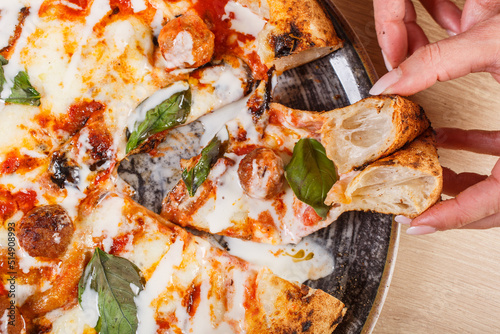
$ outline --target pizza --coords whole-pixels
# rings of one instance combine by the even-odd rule
[[[246,108],[228,122],[218,135],[195,157],[183,163],[183,177],[166,197],[163,202],[161,215],[176,224],[211,233],[264,243],[279,244],[297,243],[304,237],[331,224],[345,211],[371,211],[415,217],[439,200],[442,187],[442,172],[429,122],[422,108],[407,99],[397,96],[377,96],[364,99],[350,106],[320,113],[293,109],[272,102],[267,110],[257,117]]]
[[[7,333],[263,333],[332,333],[347,310],[342,302],[322,291],[309,288],[294,280],[283,279],[261,265],[251,263],[231,254],[205,234],[195,234],[132,201],[133,189],[116,174],[119,163],[134,153],[154,151],[172,128],[183,126],[216,111],[234,111],[234,105],[253,110],[252,124],[263,127],[270,108],[273,79],[282,72],[330,53],[343,46],[329,18],[316,0],[206,0],[11,0],[0,3],[0,121],[0,278],[0,330]],[[219,132],[224,122],[204,133]]]

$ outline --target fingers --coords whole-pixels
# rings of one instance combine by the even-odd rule
[[[419,0],[422,4],[437,23],[443,28],[449,32],[456,34],[461,33],[461,21],[462,13],[460,9],[452,2],[448,0]]]
[[[500,156],[500,131],[469,130],[466,130],[454,128],[441,128],[435,129],[436,133],[436,141],[438,146],[443,148],[464,150],[484,154]]]
[[[484,180],[489,176],[472,173],[461,173],[457,174],[449,168],[443,167],[443,193],[447,195],[455,197],[461,192],[475,184]]]
[[[479,22],[484,21],[500,13],[500,1],[494,0],[467,0],[464,6],[463,13],[461,21],[461,28],[463,32],[469,29]]]
[[[388,68],[394,67],[400,64],[407,56],[408,44],[406,26],[404,22],[406,5],[404,0],[396,0],[392,1],[382,0],[374,0],[374,10],[375,24],[378,42],[382,50]]]
[[[461,227],[463,229],[486,229],[500,226],[500,213],[499,213],[492,215]]]
[[[500,159],[493,169],[491,176],[484,180],[471,186],[460,193],[453,199],[447,200],[439,203],[430,208],[411,222],[411,226],[416,228],[425,229],[423,226],[440,230],[445,230],[457,228],[463,228],[467,225],[477,222],[482,222],[477,226],[483,226],[487,223],[496,223],[500,221],[492,218],[488,219],[486,218],[496,215],[500,212]],[[474,225],[468,226],[473,227]]]
[[[470,73],[485,71],[498,75],[494,77],[499,79],[500,67],[497,60],[500,53],[500,41],[497,37],[500,27],[500,15],[489,20],[478,24],[468,31],[455,36],[423,47],[418,50],[395,69],[386,74],[370,90],[371,95],[389,94],[412,95],[429,87],[437,81],[445,81],[463,76]]]
[[[407,52],[406,56],[413,54],[416,50],[425,45],[430,43],[422,28],[417,24],[417,15],[414,7],[411,0],[406,0],[405,13],[404,22],[406,27],[408,44]],[[399,65],[399,63],[395,65]]]

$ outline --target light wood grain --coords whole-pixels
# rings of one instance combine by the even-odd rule
[[[387,298],[374,332],[375,334],[390,333],[500,333],[500,228],[479,231],[461,230],[441,232],[425,236],[406,236],[404,225],[394,274]],[[500,130],[500,86],[488,73],[470,75],[450,82],[439,83],[411,98],[424,107],[434,127],[454,127],[474,129]],[[379,76],[387,72],[377,43],[373,17],[373,6],[370,0],[357,1],[333,0],[357,34],[371,59]],[[458,172],[469,171],[488,174],[498,158],[459,151],[439,150],[441,164]],[[432,20],[419,3],[415,2],[419,22],[432,42],[446,37],[446,33]],[[455,1],[462,9],[464,1]]]

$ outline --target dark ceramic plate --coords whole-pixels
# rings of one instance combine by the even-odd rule
[[[309,286],[322,289],[343,301],[348,308],[345,318],[334,333],[369,333],[374,327],[387,292],[397,251],[399,235],[399,226],[393,222],[392,216],[373,213],[351,212],[343,214],[334,224],[313,234],[312,238],[330,250],[335,260],[335,269],[332,274],[319,280],[304,282]],[[280,76],[274,95],[273,100],[294,108],[309,110],[329,110],[351,104],[367,96],[374,77],[372,67],[352,31],[330,2],[326,2],[325,7],[329,13],[339,35],[345,42],[344,47],[328,56],[317,61],[286,72]],[[196,122],[182,128],[173,131],[154,157],[148,154],[135,155],[122,162],[119,171],[122,178],[137,190],[135,200],[156,212],[160,212],[162,200],[170,188],[180,179],[179,158],[188,158],[198,153],[198,139],[203,130],[201,123]]]

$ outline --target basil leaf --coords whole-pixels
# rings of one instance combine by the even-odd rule
[[[325,220],[330,207],[324,204],[327,194],[337,179],[336,169],[332,161],[326,155],[325,149],[319,141],[309,138],[303,138],[296,143],[290,163],[285,168],[285,175],[288,182],[298,199],[314,208],[317,214]]]
[[[8,62],[1,54],[0,56],[0,93],[2,92],[2,88],[4,84],[6,81],[4,73],[3,66],[4,65],[8,64]]]
[[[194,196],[197,190],[206,179],[209,173],[211,168],[219,158],[223,154],[225,150],[219,138],[216,135],[204,149],[201,152],[200,158],[194,167],[190,169],[184,169],[182,173],[182,178],[188,190],[190,196]]]
[[[20,71],[14,79],[14,84],[9,97],[4,100],[7,102],[21,104],[36,106],[40,106],[40,93],[33,87],[29,81],[29,77],[25,71]]]
[[[131,287],[131,283],[138,287],[140,292],[144,287],[142,280],[137,267],[132,263],[126,259],[108,254],[97,247],[78,284],[78,299],[81,306],[82,304],[82,296],[90,279],[90,288],[97,291],[98,297],[97,307],[99,312],[100,317],[95,328],[99,333],[106,334],[122,333],[126,334],[131,333],[136,333],[138,325],[137,312],[137,308],[134,301],[135,294]]]
[[[187,88],[187,90],[174,94],[155,107],[147,111],[145,119],[142,123],[134,125],[134,130],[131,134],[128,140],[126,150],[127,153],[134,149],[149,137],[154,134],[184,123],[189,115],[191,104],[191,90]]]

